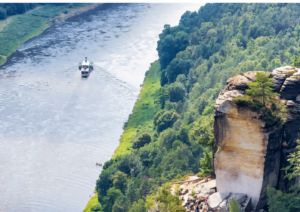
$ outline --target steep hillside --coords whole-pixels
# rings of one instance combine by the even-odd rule
[[[194,13],[188,12],[182,15],[179,25],[172,28],[166,24],[163,31],[159,36],[157,49],[159,56],[160,69],[156,72],[160,74],[160,79],[155,78],[154,85],[147,101],[142,106],[138,102],[124,129],[121,143],[114,158],[105,163],[96,185],[99,201],[102,206],[101,211],[109,212],[114,211],[146,211],[145,206],[146,195],[155,193],[162,184],[170,181],[175,178],[179,179],[189,173],[205,175],[211,171],[210,160],[210,153],[213,139],[213,122],[214,104],[221,90],[225,88],[228,78],[241,72],[256,71],[271,71],[279,66],[292,64],[294,56],[300,52],[299,44],[300,34],[300,5],[296,4],[207,4]],[[142,114],[148,107],[155,108],[147,111],[147,116],[143,119]],[[139,124],[135,124],[134,117],[138,120]],[[156,84],[159,79],[161,87]],[[151,73],[151,68],[145,81]],[[192,136],[199,132],[199,136]],[[200,146],[196,141],[203,143]],[[161,191],[168,188],[164,186]],[[144,96],[148,90],[144,90]],[[199,161],[201,157],[201,167]]]

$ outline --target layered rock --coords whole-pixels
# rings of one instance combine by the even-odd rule
[[[215,105],[215,137],[218,148],[215,160],[216,181],[218,192],[244,193],[251,198],[252,209],[256,211],[266,206],[267,202],[266,187],[268,184],[282,190],[286,191],[292,182],[289,182],[284,179],[284,174],[280,169],[287,165],[287,157],[290,152],[296,151],[296,141],[299,137],[300,123],[300,71],[290,66],[284,66],[276,69],[269,73],[271,78],[273,78],[274,90],[279,93],[281,99],[288,100],[286,103],[289,108],[289,116],[288,120],[283,126],[279,124],[268,125],[262,118],[262,114],[258,111],[245,106],[237,106],[233,100],[234,97],[243,96],[249,82],[255,81],[255,76],[257,72],[249,72],[237,75],[228,80],[226,88],[220,93]]]

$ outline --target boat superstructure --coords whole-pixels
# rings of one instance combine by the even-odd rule
[[[87,60],[87,57],[84,58],[86,59],[82,62],[78,64],[80,65],[78,67],[81,72],[81,76],[84,78],[87,78],[92,70],[93,70],[93,63]]]

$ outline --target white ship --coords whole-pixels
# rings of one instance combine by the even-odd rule
[[[87,57],[84,58],[86,59],[82,62],[78,64],[80,65],[78,67],[81,72],[81,76],[84,78],[87,78],[92,70],[93,70],[93,63],[87,60]]]

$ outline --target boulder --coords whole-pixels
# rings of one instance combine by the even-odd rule
[[[251,205],[254,211],[258,210],[265,207],[267,203],[266,188],[268,184],[275,187],[279,186],[282,191],[287,191],[292,183],[288,183],[281,169],[288,164],[287,159],[289,153],[295,151],[296,141],[300,136],[300,104],[300,70],[290,66],[276,68],[269,76],[273,78],[274,90],[280,94],[280,98],[289,107],[288,120],[283,126],[275,123],[271,126],[263,120],[260,111],[244,106],[239,106],[235,104],[233,98],[244,95],[247,88],[247,83],[255,81],[255,76],[257,72],[249,72],[237,75],[228,79],[226,88],[220,92],[219,96],[216,101],[214,114],[215,120],[214,126],[215,140],[218,147],[215,160],[216,184],[218,192],[242,193],[247,195],[247,198],[251,199]]]
[[[211,210],[216,211],[220,211],[222,207],[223,208],[226,207],[226,203],[228,199],[231,195],[233,193],[229,192],[217,192],[209,196],[208,200],[208,204]],[[221,205],[222,202],[225,202],[225,205]]]
[[[197,195],[197,198],[205,199],[205,198],[214,193],[215,193],[216,189],[216,180],[211,180],[206,183],[202,183],[197,185],[198,186],[195,186],[193,190],[194,190]]]
[[[239,206],[241,212],[250,212],[251,210],[251,198],[249,197],[245,194],[240,193],[222,192],[217,192],[209,196],[208,201],[208,205],[210,209],[211,210],[215,212],[229,212],[230,208],[229,205],[232,199],[235,199]]]

